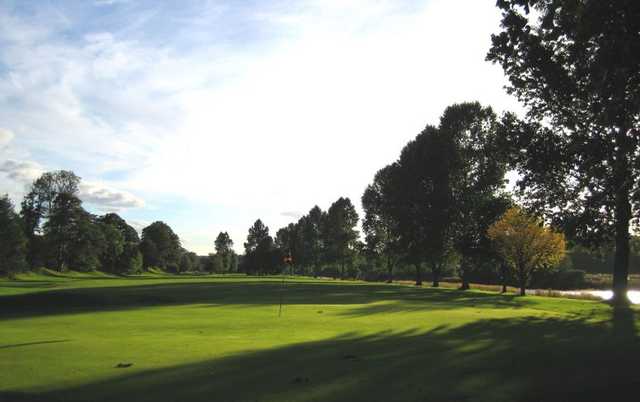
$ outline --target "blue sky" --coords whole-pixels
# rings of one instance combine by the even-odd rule
[[[116,211],[138,228],[160,219],[172,225],[186,247],[202,254],[213,251],[213,241],[219,231],[228,231],[240,252],[249,226],[260,217],[274,232],[317,204],[325,210],[339,196],[349,196],[358,206],[361,194],[377,170],[395,159],[403,146],[429,123],[436,123],[446,105],[476,99],[499,110],[518,110],[518,104],[503,92],[504,78],[499,68],[483,61],[493,32],[498,30],[499,14],[492,0],[367,1],[363,0],[249,1],[144,1],[122,0],[67,1],[6,1],[0,2],[0,192],[8,192],[18,205],[27,185],[44,170],[71,169],[84,179],[80,197],[91,212]]]

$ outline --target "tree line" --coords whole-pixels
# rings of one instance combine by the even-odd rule
[[[454,267],[464,290],[472,279],[489,273],[503,282],[516,280],[521,287],[538,273],[558,264],[566,243],[571,248],[612,254],[614,303],[626,304],[631,248],[638,241],[632,236],[640,221],[640,73],[640,2],[633,0],[603,1],[503,0],[496,2],[503,18],[485,60],[500,65],[509,81],[506,90],[520,101],[527,113],[522,116],[507,112],[498,117],[491,109],[476,102],[451,105],[444,112],[437,125],[429,125],[403,149],[398,159],[378,171],[362,196],[364,241],[359,240],[356,211],[349,198],[340,198],[325,212],[316,206],[298,221],[277,231],[274,239],[260,219],[250,229],[243,258],[235,258],[240,270],[249,273],[275,273],[284,268],[281,256],[292,254],[295,272],[342,277],[367,274],[374,265],[383,265],[389,281],[397,271],[410,267],[418,285],[426,273],[436,287],[445,272]],[[177,237],[158,222],[138,243],[125,238],[123,226],[86,214],[75,194],[78,185],[70,172],[59,172],[35,185],[23,202],[18,216],[6,196],[2,201],[2,247],[4,271],[18,265],[21,249],[29,265],[43,263],[62,268],[76,264],[95,267],[133,266],[155,264],[166,269],[179,269],[184,254]],[[514,195],[504,192],[504,173],[513,169],[520,175]],[[209,264],[228,268],[232,257],[225,258],[217,251]],[[117,265],[113,252],[123,258]],[[99,238],[118,240],[98,242]]]
[[[85,210],[78,196],[80,178],[72,172],[62,170],[44,173],[32,183],[20,206],[20,212],[16,213],[14,205],[7,195],[0,198],[0,274],[11,275],[21,271],[43,267],[62,272],[69,269],[84,271],[101,271],[114,274],[135,274],[151,268],[177,273],[205,270],[211,272],[237,272],[237,257],[232,248],[234,244],[226,232],[221,232],[215,242],[215,253],[203,257],[184,249],[178,236],[166,223],[157,220],[141,230],[141,237],[136,230],[117,214],[94,215]]]

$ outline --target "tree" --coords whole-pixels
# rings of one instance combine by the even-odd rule
[[[422,263],[427,261],[431,268],[434,288],[438,286],[444,268],[453,256],[454,251],[451,239],[451,226],[452,218],[450,178],[448,171],[450,150],[446,148],[447,143],[437,127],[429,125],[413,140],[404,147],[397,163],[397,169],[392,170],[391,181],[393,194],[392,213],[397,223],[400,236],[399,244],[407,263],[415,266],[417,287],[422,285]]]
[[[223,268],[222,268],[221,272],[231,272],[235,254],[233,250],[233,242],[227,232],[220,232],[217,237],[215,241],[215,245],[216,255],[220,256],[222,263]]]
[[[393,279],[393,268],[399,258],[399,245],[400,237],[398,224],[393,215],[393,207],[394,195],[392,191],[392,182],[394,170],[398,166],[393,164],[387,166],[376,173],[373,183],[367,187],[362,197],[362,204],[365,214],[363,222],[366,244],[365,249],[374,255],[378,255],[384,258],[388,274],[387,282],[391,283]]]
[[[102,231],[102,235],[104,239],[102,250],[100,257],[102,268],[104,271],[112,273],[120,273],[123,268],[121,264],[122,262],[122,255],[124,252],[126,243],[125,238],[119,228],[112,224],[106,223],[99,219],[99,225]]]
[[[26,256],[27,240],[24,234],[21,220],[19,216],[15,213],[13,204],[7,195],[3,195],[0,199],[0,275],[10,275],[23,269],[26,265]]]
[[[460,257],[459,271],[462,282],[461,290],[469,289],[471,274],[481,268],[485,260],[490,259],[492,253],[489,241],[486,236],[488,227],[498,219],[507,209],[510,201],[507,196],[500,193],[504,187],[506,168],[506,158],[502,156],[498,141],[497,118],[490,107],[484,107],[477,102],[470,102],[448,106],[440,120],[439,133],[444,138],[439,143],[441,148],[438,152],[447,157],[443,159],[443,174],[450,176],[446,181],[449,186],[448,202],[450,234],[456,252]]]
[[[605,1],[565,0],[501,0],[496,3],[502,11],[501,33],[492,36],[492,46],[487,56],[488,60],[501,65],[510,81],[508,91],[528,107],[527,122],[521,122],[511,114],[505,117],[506,142],[514,152],[514,162],[521,174],[520,191],[523,199],[529,200],[527,207],[544,213],[567,230],[570,237],[586,244],[616,243],[613,273],[614,304],[627,304],[630,225],[636,225],[640,204],[640,142],[640,49],[640,2],[633,0]],[[531,14],[531,8],[536,11],[537,19]]]
[[[316,277],[319,273],[322,260],[325,249],[325,245],[323,240],[324,236],[323,232],[325,225],[327,215],[316,204],[308,213],[300,219],[298,223],[301,240],[301,249],[298,254],[302,261],[312,266],[313,277]]]
[[[329,256],[331,262],[337,262],[341,268],[340,275],[341,279],[344,279],[345,266],[348,260],[353,256],[358,234],[356,227],[358,222],[358,215],[354,207],[349,198],[339,197],[330,207],[327,213],[326,225],[327,241]]]
[[[244,269],[246,273],[274,273],[277,263],[274,257],[274,243],[272,238],[269,234],[269,228],[263,224],[259,218],[254,223],[250,229],[247,238],[247,242],[244,243],[245,250]]]
[[[117,214],[115,213],[108,213],[98,219],[102,223],[111,225],[118,229],[122,233],[124,241],[128,243],[139,243],[140,239],[138,234],[136,230]]]
[[[53,266],[61,272],[70,267],[84,271],[96,270],[100,268],[100,259],[105,241],[103,234],[91,215],[82,208],[82,203],[73,193],[59,192],[48,211],[48,219],[43,228],[45,240],[53,260]]]
[[[499,221],[490,226],[488,230],[488,235],[494,243],[497,250],[507,264],[514,272],[520,288],[520,294],[524,296],[526,292],[526,287],[532,275],[536,270],[552,268],[561,261],[565,253],[565,239],[562,233],[555,232],[548,227],[544,226],[542,221],[528,215],[516,206],[509,209]]]
[[[48,220],[55,201],[59,194],[64,194],[76,196],[79,188],[80,178],[70,171],[59,170],[61,171],[46,172],[33,182],[29,191],[25,197],[21,205],[21,215],[24,222],[25,232],[29,243],[28,250],[28,259],[29,265],[33,268],[44,259],[44,248],[41,240],[38,236],[41,228],[45,220]]]
[[[103,226],[103,230],[105,237],[105,248],[111,251],[106,250],[102,257],[103,263],[103,268],[110,272],[120,274],[129,272],[131,273],[140,272],[142,268],[140,264],[142,257],[139,251],[140,241],[137,231],[118,215],[114,213],[108,213],[103,216],[98,218],[98,222]],[[113,232],[114,228],[119,234],[119,236]],[[109,227],[113,229],[105,229]]]
[[[172,271],[177,272],[179,268],[179,263],[182,252],[182,249],[179,238],[167,224],[161,221],[156,221],[143,229],[142,234],[142,238],[141,251],[143,255],[144,267],[147,268],[153,266]]]

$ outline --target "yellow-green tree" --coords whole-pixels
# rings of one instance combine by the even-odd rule
[[[527,214],[518,207],[512,207],[503,216],[488,229],[488,236],[493,242],[498,252],[513,271],[518,281],[521,295],[525,295],[526,286],[535,270],[548,269],[558,264],[564,256],[565,250],[565,239],[563,234],[554,231],[543,224],[542,220]]]

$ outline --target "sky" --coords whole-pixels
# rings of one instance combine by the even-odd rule
[[[184,247],[200,254],[213,253],[213,243],[219,231],[228,231],[240,253],[249,227],[260,217],[272,233],[319,205],[325,211],[339,196],[349,197],[362,215],[359,199],[377,170],[397,159],[403,146],[429,124],[437,124],[444,109],[452,103],[477,100],[499,112],[520,109],[519,104],[503,91],[506,80],[500,67],[484,61],[492,33],[498,32],[500,15],[494,0],[289,0],[165,1],[103,0],[49,1],[5,0],[0,1],[0,193],[8,193],[17,206],[31,182],[46,170],[72,170],[83,179],[79,194],[86,208],[93,213],[117,212],[138,230],[156,220],[167,222],[180,237]]]

